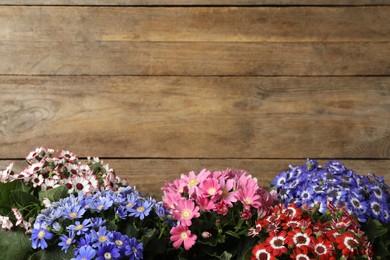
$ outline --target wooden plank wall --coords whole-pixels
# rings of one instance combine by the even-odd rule
[[[265,185],[277,174],[292,164],[303,164],[308,157],[318,159],[322,164],[331,159],[339,159],[363,175],[372,171],[390,181],[390,5],[389,0],[224,0],[109,0],[0,0],[0,169],[13,160],[19,169],[25,166],[24,157],[37,146],[71,150],[81,157],[98,156],[142,191],[157,194],[164,180],[172,180],[191,170],[237,168],[248,170]]]

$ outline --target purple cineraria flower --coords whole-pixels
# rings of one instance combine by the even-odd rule
[[[36,223],[35,225],[34,223],[34,228],[32,231],[31,236],[32,244],[32,248],[35,249],[39,248],[44,249],[48,247],[48,245],[46,241],[46,239],[49,240],[53,238],[53,233],[52,233],[45,228],[44,225],[42,225],[38,223]]]
[[[96,230],[101,226],[106,223],[106,220],[103,219],[99,217],[95,217],[97,218],[90,218],[90,222],[92,223],[92,228]]]
[[[143,259],[143,244],[138,242],[135,238],[131,238],[130,237],[129,242],[126,246],[126,257],[127,255],[129,260]]]
[[[96,255],[96,250],[91,247],[92,246],[87,245],[87,246],[80,247],[75,254],[76,257],[71,259],[72,260],[93,260]]]
[[[98,247],[97,254],[98,255],[97,260],[103,260],[114,259],[118,259],[120,256],[119,249],[113,244],[106,244]]]
[[[61,248],[62,251],[65,251],[65,254],[69,248],[75,241],[75,234],[72,232],[70,232],[68,236],[63,234],[59,237],[61,241],[58,244]]]

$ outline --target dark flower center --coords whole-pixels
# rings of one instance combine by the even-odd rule
[[[82,190],[84,188],[83,184],[79,183],[78,184],[77,182],[76,187],[78,190]]]
[[[307,240],[305,236],[301,235],[297,237],[297,244],[305,244]]]
[[[274,241],[274,245],[278,247],[279,247],[283,246],[283,242],[285,242],[281,239],[277,239]]]
[[[318,246],[316,249],[316,253],[319,254],[324,254],[326,252],[325,248],[321,245],[322,246]]]
[[[259,255],[259,259],[262,260],[268,260],[268,256],[266,252],[261,252]]]
[[[349,239],[347,243],[351,248],[353,248],[357,247],[357,243],[352,239]]]
[[[355,200],[353,200],[353,205],[357,208],[361,207],[360,206],[360,205],[359,201]]]

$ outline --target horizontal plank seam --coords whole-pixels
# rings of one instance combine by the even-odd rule
[[[0,8],[2,6],[8,7],[9,6],[22,6],[31,7],[35,6],[40,7],[101,7],[108,8],[123,7],[138,8],[142,7],[151,8],[211,8],[215,7],[219,8],[228,7],[247,7],[251,8],[266,7],[284,8],[295,7],[303,7],[301,8],[313,7],[317,8],[322,7],[326,8],[331,7],[339,8],[352,7],[383,7],[390,6],[390,4],[364,4],[346,5],[348,4],[340,5],[331,5],[327,4],[327,5],[323,4],[315,5],[304,4],[298,5],[299,4],[291,5],[284,5],[282,4],[278,5],[272,4],[244,5],[234,4],[228,5],[230,4],[219,5],[215,4],[209,5],[195,5],[197,4],[189,5],[180,5],[176,4],[172,5],[128,5],[124,4],[112,5],[78,5],[50,4],[44,5],[46,4],[0,4]]]
[[[307,78],[312,78],[321,77],[325,78],[358,77],[366,78],[373,77],[371,78],[384,77],[390,77],[390,74],[366,75],[355,74],[353,75],[344,75],[340,74],[332,75],[296,75],[292,74],[278,75],[264,74],[266,75],[258,74],[254,74],[248,75],[238,74],[234,75],[230,74],[206,75],[208,74],[183,75],[174,75],[138,74],[57,74],[0,74],[0,77],[194,77],[192,78],[201,77],[261,77],[284,77]]]
[[[271,158],[273,157],[268,158],[260,157],[262,158],[256,157],[237,158],[233,157],[220,157],[222,158],[216,157],[97,157],[101,160],[260,160],[258,161],[265,160],[300,160],[308,158],[318,160],[339,160],[362,161],[390,161],[390,158],[360,158],[352,157],[354,158],[346,157],[306,157],[301,157]],[[0,161],[14,160],[17,161],[24,161],[26,158],[0,158]],[[86,160],[88,157],[77,157],[81,160]]]
[[[35,78],[44,77],[62,78],[73,77],[77,78],[88,77],[105,77],[109,78],[120,77],[133,77],[148,78],[152,77],[167,78],[173,77],[178,78],[263,78],[282,78],[286,77],[291,78],[333,78],[331,77],[340,78],[383,78],[390,77],[390,73],[389,75],[300,75],[239,75],[148,75],[144,74],[138,75],[137,74],[131,75],[121,75],[99,74],[52,74],[0,74],[0,77],[6,78],[21,77]]]

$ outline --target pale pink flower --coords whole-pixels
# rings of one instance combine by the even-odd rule
[[[24,220],[22,215],[20,211],[16,208],[11,208],[11,209],[14,214],[16,221],[15,226],[19,226]]]
[[[162,199],[164,203],[164,207],[171,209],[175,209],[177,202],[178,201],[182,198],[180,194],[175,192],[165,192],[163,197],[162,198]]]
[[[9,181],[11,176],[12,170],[14,163],[10,163],[5,170],[1,171],[0,172],[0,182],[5,182]]]
[[[213,198],[218,196],[222,194],[222,189],[221,191],[220,186],[218,180],[214,178],[208,178],[202,182],[199,187],[200,191],[201,191],[203,196],[209,197]]]
[[[32,175],[30,181],[33,185],[34,188],[41,186],[44,181],[44,179],[42,175],[40,174],[35,173],[33,174]]]
[[[181,180],[183,180],[185,184],[186,183],[188,191],[189,196],[194,195],[192,194],[197,194],[199,181],[197,176],[194,171],[192,171],[187,175],[189,176],[181,174]]]
[[[52,178],[47,178],[47,180],[46,178],[41,186],[41,190],[44,191],[54,188],[58,187],[59,185],[57,181],[58,180],[56,180]]]
[[[87,194],[91,192],[91,188],[92,188],[88,180],[85,178],[81,176],[74,176],[72,179],[72,185],[74,189],[75,192],[82,192],[83,194]]]
[[[188,200],[183,198],[179,200],[175,206],[175,210],[173,211],[173,215],[174,219],[179,220],[182,226],[190,226],[192,223],[192,219],[200,216],[199,211],[199,207],[194,205],[196,204],[191,200]]]
[[[188,250],[195,244],[197,237],[195,234],[191,234],[191,232],[188,228],[187,226],[176,226],[171,229],[170,232],[171,235],[170,240],[173,241],[173,247],[176,248],[180,247],[183,243],[184,245],[185,250]]]
[[[0,225],[1,225],[3,230],[8,230],[12,229],[13,225],[14,226],[10,220],[9,217],[4,216],[0,216]]]

